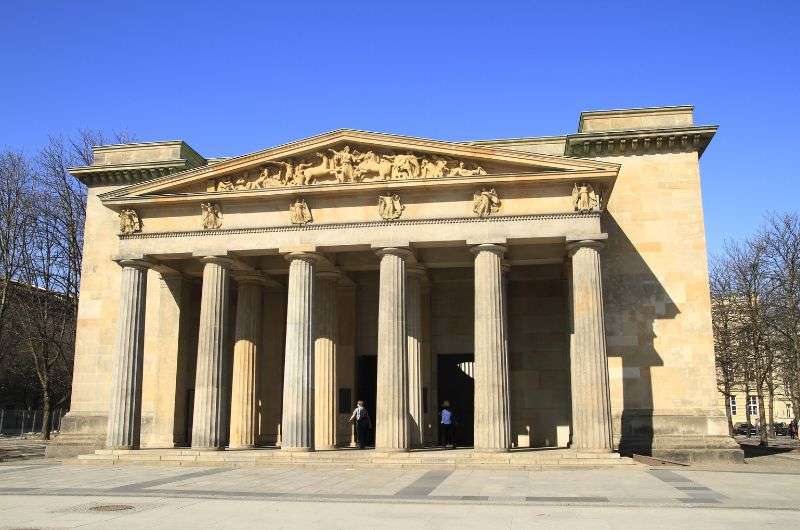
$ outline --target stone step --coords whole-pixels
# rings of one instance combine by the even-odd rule
[[[324,468],[345,468],[460,469],[523,469],[528,470],[580,468],[642,467],[630,458],[624,458],[617,454],[558,452],[487,454],[470,452],[454,453],[424,453],[418,452],[402,453],[347,452],[282,453],[278,451],[253,450],[249,451],[199,451],[183,449],[166,449],[146,450],[97,450],[94,454],[80,455],[76,462],[87,464],[148,464],[239,467],[262,466]]]

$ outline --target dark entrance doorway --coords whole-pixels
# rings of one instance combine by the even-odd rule
[[[365,400],[365,406],[369,412],[373,427],[369,432],[368,439],[368,445],[374,445],[374,428],[376,421],[376,401],[377,379],[377,356],[359,356],[357,361],[356,390],[355,400]],[[351,409],[356,405],[353,402]]]
[[[474,354],[437,355],[437,370],[438,399],[437,410],[441,410],[442,403],[448,401],[456,422],[454,430],[454,439],[458,446],[472,446],[474,442],[474,380],[467,372],[471,373],[471,366],[463,363],[474,363]]]

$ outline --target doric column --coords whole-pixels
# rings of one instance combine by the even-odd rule
[[[427,412],[423,414],[422,445],[434,445],[438,443],[436,435],[439,424],[437,416],[436,397],[436,387],[435,374],[431,367],[433,363],[431,357],[431,285],[427,277],[422,277],[420,283],[420,312],[422,324],[422,378],[423,398],[425,387],[428,389],[427,403],[423,400],[422,410],[427,406]]]
[[[599,252],[602,242],[587,240],[569,244],[567,248],[572,259],[572,282],[573,334],[571,344],[571,370],[572,422],[573,426],[572,447],[580,450],[611,451],[612,447],[610,404],[602,291],[602,281]]]
[[[475,386],[474,442],[476,451],[493,452],[509,451],[511,445],[510,426],[509,377],[505,296],[502,259],[505,249],[502,245],[484,244],[471,249],[475,255],[474,339],[475,347],[474,382]]]
[[[133,260],[120,261],[122,269],[117,340],[117,348],[113,363],[113,375],[109,410],[106,446],[110,448],[130,449],[139,448],[140,439],[144,336],[147,281],[147,263]]]
[[[274,282],[263,289],[262,304],[262,340],[258,368],[259,373],[258,382],[258,393],[261,404],[260,409],[260,438],[257,443],[267,445],[275,445],[280,446],[280,427],[282,411],[283,382],[286,322],[286,310],[287,292],[285,287]]]
[[[379,251],[380,265],[378,329],[377,389],[376,406],[376,451],[405,451],[409,449],[408,414],[408,371],[405,294],[406,259],[411,255],[409,250],[397,248],[386,248]]]
[[[311,451],[314,447],[314,321],[313,306],[315,281],[314,277],[317,258],[317,254],[297,252],[286,255],[290,263],[289,275],[285,346],[282,425],[282,441],[281,450],[286,451]]]
[[[336,303],[338,272],[319,272],[316,277],[314,311],[315,319],[314,366],[314,437],[316,449],[331,449],[336,446],[337,436],[337,384],[336,373],[337,351],[337,332],[338,324]]]
[[[196,372],[192,436],[192,449],[215,450],[222,449],[224,445],[225,429],[224,421],[227,415],[224,409],[226,399],[223,394],[225,370],[224,362],[225,340],[229,316],[229,275],[230,259],[222,257],[212,256],[201,259],[204,264],[201,300]]]
[[[421,284],[425,270],[419,266],[407,268],[406,310],[408,373],[409,427],[409,442],[411,447],[418,447],[422,446],[424,434],[423,400],[422,359],[423,348],[422,329]]]
[[[235,275],[238,287],[231,399],[230,440],[230,447],[244,448],[255,446],[257,433],[256,412],[257,370],[258,358],[261,354],[262,296],[263,277],[255,272],[244,275]]]

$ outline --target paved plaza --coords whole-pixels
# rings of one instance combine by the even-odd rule
[[[42,459],[0,465],[0,528],[133,528],[147,526],[162,528],[240,528],[257,527],[350,528],[356,525],[381,528],[487,528],[560,527],[602,528],[653,527],[763,527],[775,524],[794,526],[800,517],[800,454],[786,453],[748,459],[749,464],[712,467],[656,467],[639,466],[602,470],[503,471],[495,470],[352,468],[319,469],[286,467],[196,467],[129,465],[116,466],[63,464]]]

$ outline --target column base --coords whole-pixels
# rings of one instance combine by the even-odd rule
[[[657,436],[653,438],[643,439],[624,440],[620,445],[620,454],[627,456],[638,454],[689,464],[700,463],[744,463],[744,452],[735,440],[728,436],[705,436],[681,435]]]
[[[299,452],[297,453],[306,452],[312,452],[316,449],[309,447],[287,447],[281,446],[280,450],[283,452]]]
[[[244,450],[253,449],[257,447],[255,444],[250,444],[248,445],[232,445],[228,447],[228,449],[233,450]]]
[[[46,458],[71,458],[83,454],[89,454],[104,447],[106,439],[107,419],[106,413],[77,412],[69,411],[62,419],[60,432],[54,433],[52,441],[46,447],[45,452]]]
[[[411,450],[408,448],[384,448],[376,447],[375,450],[376,453],[399,453],[408,452]]]
[[[337,446],[333,445],[323,445],[319,446],[315,446],[314,450],[316,451],[333,450],[337,449]]]
[[[103,448],[107,450],[139,450],[140,446],[136,444],[132,444],[130,445],[126,445],[104,446]]]
[[[223,447],[201,447],[193,446],[192,445],[191,450],[198,451],[210,452],[215,451],[223,451],[226,449]]]
[[[579,448],[569,447],[578,453],[595,454],[610,454],[615,451],[611,448]]]
[[[635,409],[624,411],[614,418],[614,432],[622,433],[614,442],[619,445],[619,453],[626,456],[637,454],[684,463],[744,463],[744,452],[736,441],[727,434],[727,420],[723,414],[716,410],[674,411],[645,410]]]

